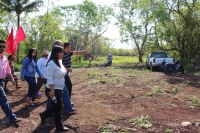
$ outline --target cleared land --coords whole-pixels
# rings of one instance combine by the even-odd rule
[[[152,132],[169,133],[198,133],[200,129],[196,124],[200,121],[199,105],[200,91],[200,84],[199,80],[200,76],[196,74],[178,74],[166,75],[161,72],[150,72],[144,68],[144,65],[134,63],[136,64],[129,65],[119,65],[108,67],[84,68],[74,69],[71,77],[73,84],[73,91],[72,98],[75,108],[78,108],[75,114],[66,114],[63,110],[62,114],[64,126],[65,125],[70,128],[69,133],[100,133],[98,132],[107,133],[131,133],[135,132],[140,133]],[[0,132],[5,133],[44,133],[55,132],[54,120],[51,116],[46,122],[46,126],[41,126],[40,123],[39,113],[45,110],[46,97],[44,95],[39,99],[35,100],[36,106],[34,107],[27,107],[24,98],[27,88],[27,84],[23,82],[20,82],[22,89],[17,90],[9,85],[10,92],[7,93],[8,100],[13,110],[19,118],[23,120],[17,125],[10,125],[2,110],[0,110]],[[191,125],[184,127],[181,124],[186,121],[191,123]],[[40,90],[44,94],[44,87]]]

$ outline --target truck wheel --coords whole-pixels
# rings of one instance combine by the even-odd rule
[[[172,73],[172,70],[171,69],[167,70],[169,71],[169,75],[173,74]]]
[[[152,65],[151,64],[150,69],[153,73],[154,69]]]

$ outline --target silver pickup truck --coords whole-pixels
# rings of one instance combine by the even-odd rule
[[[150,56],[147,56],[146,67],[152,71],[154,71],[156,67],[159,68],[164,59],[167,65],[168,64],[174,64],[174,60],[175,62],[174,58],[170,58],[166,56],[168,55],[164,52],[153,52],[148,55]]]

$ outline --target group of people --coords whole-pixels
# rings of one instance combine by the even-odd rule
[[[71,43],[63,43],[58,40],[54,42],[52,50],[50,53],[46,50],[42,51],[42,56],[37,62],[36,58],[37,54],[37,50],[34,48],[29,49],[28,55],[23,59],[20,75],[20,81],[28,81],[28,90],[26,100],[27,106],[34,106],[34,102],[36,94],[38,93],[43,84],[45,84],[45,93],[47,97],[47,101],[46,108],[44,112],[39,113],[41,120],[41,124],[45,126],[45,121],[48,116],[54,115],[56,130],[63,131],[68,131],[68,128],[63,125],[61,119],[61,110],[64,103],[64,108],[66,113],[77,111],[72,105],[74,104],[70,101],[72,90],[72,83],[70,79],[70,74],[72,73],[71,62],[71,56],[73,55],[86,53],[88,50],[76,51],[71,51]],[[6,42],[0,39],[0,104],[4,112],[9,119],[11,123],[16,123],[20,121],[12,111],[10,106],[7,100],[6,95],[3,88],[3,82],[5,81],[5,77],[8,77],[13,84],[13,85],[17,82],[12,75],[10,66],[8,60],[5,55],[4,50],[6,46]],[[16,83],[16,87],[19,88],[17,84]],[[37,82],[35,81],[37,76]],[[34,74],[37,72],[37,75]]]

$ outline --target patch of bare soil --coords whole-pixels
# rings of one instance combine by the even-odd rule
[[[197,122],[200,122],[199,104],[200,92],[200,84],[199,80],[200,76],[192,74],[184,74],[174,73],[171,75],[166,75],[161,72],[150,72],[142,69],[137,69],[133,67],[109,67],[105,68],[91,68],[75,69],[71,76],[73,84],[72,102],[74,103],[74,107],[79,109],[73,114],[66,114],[63,109],[62,113],[63,123],[65,125],[69,128],[69,133],[97,133],[101,132],[108,133],[131,133],[135,132],[139,133],[156,132],[164,133],[165,132],[172,133],[176,132],[185,133],[198,133],[200,129]],[[54,117],[47,118],[45,127],[40,125],[40,120],[39,113],[45,110],[46,104],[46,97],[44,94],[44,86],[41,90],[43,97],[36,99],[34,107],[27,107],[25,101],[24,97],[27,90],[27,84],[21,81],[20,84],[24,88],[17,90],[9,84],[8,88],[11,90],[6,94],[13,111],[22,121],[17,125],[10,125],[8,120],[2,110],[0,110],[0,133],[55,133]],[[190,124],[185,126],[181,124],[184,122],[189,122]]]

